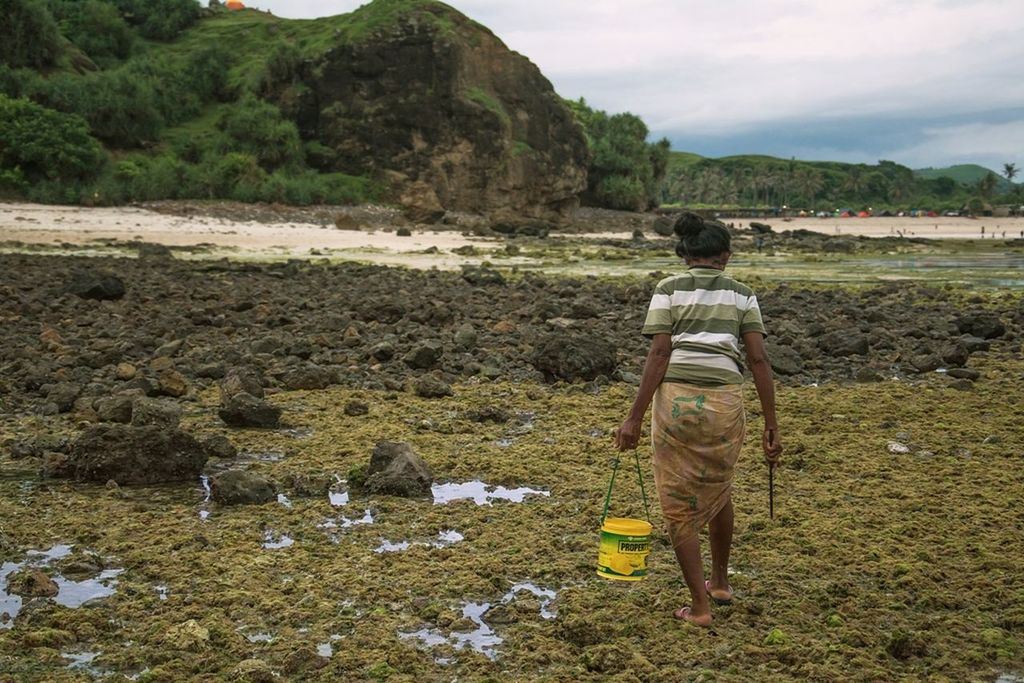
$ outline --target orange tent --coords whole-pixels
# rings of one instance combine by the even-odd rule
[[[234,10],[238,10],[245,9],[245,6],[241,0],[228,0],[224,5],[229,9]]]

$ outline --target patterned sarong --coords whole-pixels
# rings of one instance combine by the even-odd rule
[[[719,512],[729,499],[734,469],[745,437],[745,417],[741,384],[708,387],[674,382],[663,382],[654,396],[652,413],[653,467],[661,506],[671,540],[674,546],[694,536]]]

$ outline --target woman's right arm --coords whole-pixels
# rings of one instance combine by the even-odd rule
[[[743,333],[743,339],[748,366],[751,370],[761,406],[764,419],[764,429],[762,444],[766,460],[772,467],[778,462],[782,452],[782,447],[776,414],[775,395],[772,369],[764,346],[763,335],[756,331]]]

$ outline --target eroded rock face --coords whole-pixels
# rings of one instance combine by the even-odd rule
[[[490,31],[442,3],[377,0],[352,13],[352,24],[378,26],[363,36],[339,31],[337,46],[300,67],[292,82],[272,83],[270,94],[297,123],[304,138],[318,140],[334,152],[321,162],[324,169],[359,174],[372,173],[386,178],[412,221],[432,222],[441,218],[445,209],[481,213],[496,221],[562,221],[578,206],[577,194],[586,187],[587,146],[581,129],[537,67],[524,57],[511,51]]]
[[[207,454],[201,444],[188,434],[178,429],[170,429],[152,425],[140,427],[118,424],[101,424],[84,431],[72,445],[68,458],[55,458],[44,463],[44,472],[47,476],[72,478],[77,480],[103,483],[112,480],[121,485],[140,485],[193,480],[198,477],[207,459]]]

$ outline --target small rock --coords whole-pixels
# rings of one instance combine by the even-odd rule
[[[946,373],[951,377],[957,379],[962,379],[974,381],[980,378],[980,372],[970,368],[952,368]]]
[[[227,371],[219,386],[221,403],[225,404],[237,394],[244,393],[259,399],[264,397],[264,392],[260,376],[254,369],[246,367],[236,367]]]
[[[203,443],[203,447],[210,457],[215,457],[223,459],[232,459],[237,457],[238,451],[236,446],[224,435],[217,434],[209,437]]]
[[[170,649],[194,652],[200,652],[206,650],[209,644],[210,636],[209,630],[193,619],[184,622],[171,627],[164,634],[163,641]]]
[[[464,350],[471,350],[476,347],[478,340],[478,336],[474,327],[468,323],[463,323],[457,330],[455,334],[454,339],[456,346]]]
[[[367,415],[369,412],[369,406],[366,402],[359,400],[352,400],[348,402],[344,408],[345,415],[353,417]]]
[[[169,358],[178,354],[184,344],[184,339],[177,339],[166,343],[157,348],[153,354],[154,358]]]
[[[166,399],[155,399],[142,397],[134,400],[132,404],[131,415],[131,422],[133,426],[140,427],[149,425],[165,428],[175,428],[179,426],[183,410],[177,402]]]
[[[126,291],[123,281],[114,275],[91,271],[80,271],[73,274],[66,286],[66,291],[83,299],[100,300],[117,300],[122,298]]]
[[[427,340],[422,343],[407,353],[403,358],[403,362],[410,367],[416,369],[428,369],[434,366],[443,354],[443,346],[439,340]]]
[[[215,476],[210,479],[211,498],[216,502],[225,505],[261,504],[275,501],[277,496],[274,484],[268,479],[257,473],[237,469],[226,471]]]
[[[922,373],[932,372],[943,366],[943,361],[937,354],[919,354],[910,359],[911,365],[917,372]]]
[[[474,286],[493,285],[505,285],[505,279],[499,271],[483,266],[463,266],[462,273],[462,277],[465,281]]]
[[[910,448],[906,445],[896,441],[889,441],[887,445],[887,449],[889,453],[894,454],[906,454],[910,452]]]
[[[389,361],[394,357],[395,353],[394,345],[389,342],[382,342],[372,347],[369,352],[372,357],[377,360],[383,362]]]
[[[186,378],[179,372],[173,369],[168,369],[161,373],[158,381],[159,391],[166,395],[174,397],[180,397],[185,396],[188,392],[188,384]]]
[[[115,374],[118,380],[126,381],[133,379],[137,373],[137,368],[133,365],[129,363],[119,363],[116,368]]]
[[[65,413],[70,411],[81,392],[81,387],[76,384],[68,382],[59,382],[51,387],[47,395],[48,401],[54,403],[60,413]]]
[[[248,659],[240,662],[231,672],[231,680],[241,683],[274,683],[279,680],[267,663],[259,659]]]
[[[841,357],[855,355],[867,355],[869,351],[869,342],[867,336],[857,330],[840,330],[823,335],[818,341],[819,347],[828,354]]]
[[[577,380],[592,380],[601,375],[611,376],[616,368],[616,347],[606,340],[590,335],[559,330],[548,334],[541,338],[531,359],[535,368],[544,374],[548,381],[559,379],[571,382]]]
[[[227,425],[235,427],[249,427],[277,429],[280,425],[281,409],[261,399],[244,392],[233,395],[219,410],[218,415]]]
[[[433,477],[429,466],[416,454],[408,443],[382,441],[377,444],[372,454],[363,485],[368,492],[414,498],[430,496]]]
[[[131,422],[133,407],[133,398],[126,396],[113,396],[98,399],[95,403],[95,409],[98,417],[101,421],[108,422],[127,423]]]
[[[862,383],[873,383],[882,381],[884,378],[878,371],[873,368],[867,367],[863,367],[858,369],[855,375],[855,381]]]
[[[414,381],[414,391],[416,395],[425,398],[440,398],[454,395],[451,385],[431,375],[425,375]]]

